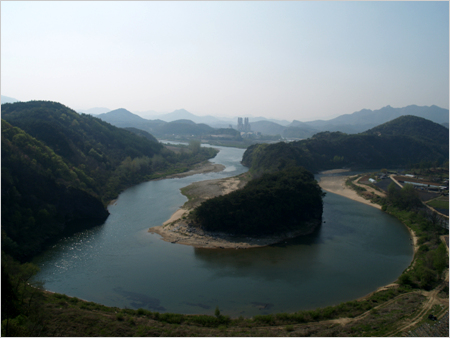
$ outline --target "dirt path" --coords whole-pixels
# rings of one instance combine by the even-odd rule
[[[399,336],[403,332],[407,331],[411,329],[423,320],[426,314],[432,309],[434,305],[442,305],[446,306],[448,311],[448,299],[444,299],[437,296],[442,291],[445,286],[448,286],[448,270],[447,272],[447,277],[445,282],[440,285],[440,286],[429,292],[424,291],[420,292],[427,297],[426,301],[423,304],[423,306],[419,312],[411,318],[408,319],[400,323],[398,327],[394,330],[388,333],[386,336]]]

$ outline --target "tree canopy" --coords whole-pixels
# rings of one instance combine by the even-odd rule
[[[251,181],[243,188],[226,195],[217,197],[204,202],[196,209],[194,218],[201,228],[208,231],[217,231],[240,235],[263,236],[278,234],[305,229],[305,231],[310,230],[311,226],[308,222],[320,223],[323,209],[322,198],[324,194],[311,173],[300,167],[294,167],[266,175]]]

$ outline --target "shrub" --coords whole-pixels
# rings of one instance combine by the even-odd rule
[[[291,332],[294,331],[294,326],[292,325],[287,325],[285,328],[285,329],[287,332]]]
[[[184,315],[180,314],[170,313],[159,314],[159,320],[162,321],[172,324],[180,324],[182,323],[184,319]]]

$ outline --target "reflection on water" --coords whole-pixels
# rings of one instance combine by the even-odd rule
[[[299,263],[299,256],[302,256],[302,252],[307,252],[307,260],[314,261],[321,248],[317,245],[321,242],[320,235],[321,231],[320,226],[315,232],[309,235],[287,240],[278,244],[260,248],[254,248],[242,250],[230,249],[216,250],[200,248],[194,248],[194,256],[202,263],[201,267],[211,272],[215,278],[220,278],[228,276],[232,276],[236,278],[246,277],[261,278],[267,281],[279,280],[283,279],[287,282],[292,279],[293,275],[289,268]]]
[[[217,305],[223,314],[234,316],[250,316],[267,313],[290,312],[335,304],[360,297],[396,279],[412,260],[412,253],[408,231],[400,222],[372,207],[329,193],[324,198],[323,223],[315,232],[307,236],[290,239],[273,246],[245,250],[201,249],[162,241],[158,235],[148,233],[147,228],[161,224],[187,200],[178,190],[194,181],[234,176],[246,171],[239,162],[244,150],[232,148],[223,148],[213,162],[223,164],[234,171],[196,175],[185,178],[146,182],[121,193],[116,205],[108,207],[111,214],[104,225],[80,233],[63,240],[35,260],[41,269],[36,278],[44,281],[47,289],[111,306],[148,309],[154,311],[192,314],[201,313],[212,315]]]

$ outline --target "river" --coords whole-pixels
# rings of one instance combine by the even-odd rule
[[[201,174],[187,177],[146,182],[126,190],[109,209],[110,215],[104,224],[62,240],[33,261],[41,268],[35,279],[45,282],[45,289],[110,306],[147,309],[153,311],[192,314],[213,314],[217,305],[223,314],[233,317],[311,309],[336,304],[363,296],[386,284],[393,282],[411,262],[413,255],[409,232],[398,220],[374,208],[328,192],[324,199],[323,225],[311,235],[287,241],[275,246],[244,250],[221,250],[201,249],[165,242],[156,234],[147,233],[148,228],[163,224],[186,200],[179,189],[195,181],[235,176],[248,170],[240,164],[244,149],[217,147],[221,150],[211,162],[224,164],[227,169],[218,173]]]

